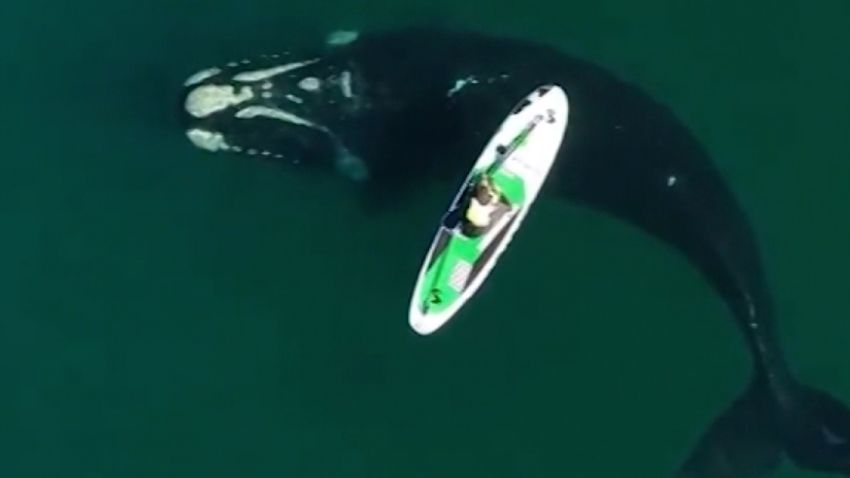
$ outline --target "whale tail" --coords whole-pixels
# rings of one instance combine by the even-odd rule
[[[797,467],[816,471],[837,473],[842,476],[850,476],[850,409],[824,392],[802,385],[794,385],[780,397],[771,392],[765,381],[757,377],[744,394],[734,401],[728,409],[718,416],[709,428],[700,438],[689,457],[678,470],[677,478],[759,478],[769,476],[781,464],[783,456],[787,456]]]
[[[836,473],[845,476],[850,476],[850,409],[845,405],[827,393],[804,385],[798,385],[791,397],[791,406],[781,409],[779,415],[780,431],[786,455],[799,467],[816,471]]]
[[[681,466],[677,474],[677,478],[756,478],[765,476],[771,472],[782,462],[783,448],[772,412],[773,404],[768,390],[763,381],[754,380],[747,391],[733,402],[730,407],[717,417],[707,431],[702,435],[688,458]]]

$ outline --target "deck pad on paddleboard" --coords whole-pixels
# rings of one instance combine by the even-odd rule
[[[409,324],[419,334],[426,335],[434,332],[449,320],[479,288],[512,238],[538,194],[558,153],[567,127],[569,108],[566,93],[557,85],[546,85],[538,88],[520,101],[511,111],[480,154],[441,221],[418,275],[409,309]],[[464,217],[474,188],[485,175],[498,192],[498,201],[489,214],[490,222],[486,227],[477,227]]]

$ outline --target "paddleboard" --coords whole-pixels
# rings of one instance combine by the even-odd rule
[[[447,323],[479,289],[512,239],[536,198],[560,149],[568,124],[569,104],[565,91],[557,85],[545,85],[536,89],[516,104],[487,144],[473,165],[447,211],[443,216],[418,274],[409,309],[409,325],[419,335],[429,335]],[[473,215],[472,202],[483,189],[491,194],[483,193],[484,203],[490,198],[490,204]],[[479,185],[485,177],[489,187]]]

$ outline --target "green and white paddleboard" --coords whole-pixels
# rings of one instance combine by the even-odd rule
[[[409,309],[409,323],[413,330],[422,335],[431,334],[450,320],[481,286],[524,219],[541,188],[559,151],[567,127],[569,108],[567,96],[563,89],[555,85],[546,85],[538,88],[517,104],[488,143],[474,164],[445,215],[427,253],[416,282]],[[491,222],[485,227],[473,227],[466,217],[466,212],[473,189],[483,175],[487,175],[499,194],[499,200],[489,216]]]

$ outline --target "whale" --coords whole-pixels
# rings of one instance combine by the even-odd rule
[[[591,60],[571,55],[556,46],[521,38],[460,29],[417,27],[369,31],[339,31],[295,51],[250,55],[247,59],[223,62],[188,75],[178,94],[180,125],[191,144],[208,152],[267,158],[288,168],[340,174],[361,185],[369,203],[396,204],[417,191],[426,181],[456,181],[518,99],[541,84],[557,84],[566,91],[570,106],[570,125],[541,195],[612,216],[640,230],[679,253],[722,298],[749,351],[753,368],[747,388],[698,435],[691,451],[671,473],[680,478],[741,478],[769,476],[787,459],[799,468],[850,477],[850,411],[839,399],[798,379],[781,345],[773,298],[751,221],[705,148],[674,111],[638,86]]]

